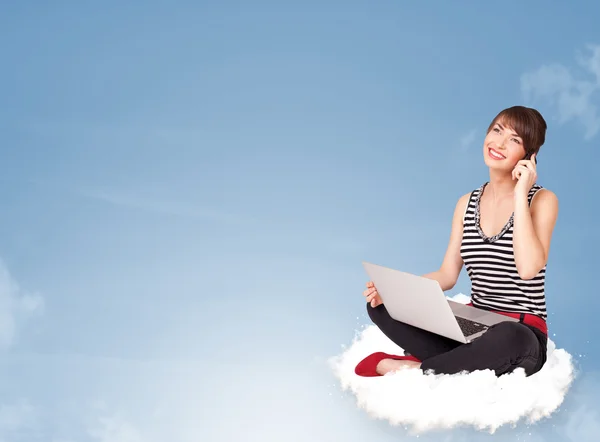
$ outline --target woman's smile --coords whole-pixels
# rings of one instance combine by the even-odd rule
[[[493,148],[489,148],[489,157],[495,160],[501,160],[506,159],[506,157],[494,149]]]

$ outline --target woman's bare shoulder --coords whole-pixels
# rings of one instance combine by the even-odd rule
[[[558,196],[554,192],[547,188],[541,186],[535,193],[532,198],[531,203],[531,207],[532,211],[543,210],[548,210],[554,212],[558,210]]]

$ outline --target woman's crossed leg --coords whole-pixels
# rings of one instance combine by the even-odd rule
[[[383,304],[373,308],[367,302],[367,310],[370,318],[390,340],[420,360],[420,365],[410,361],[382,360],[380,364],[380,374],[406,366],[419,366],[425,372],[431,371],[436,374],[452,374],[490,369],[498,376],[512,372],[518,368],[523,368],[528,377],[540,370],[546,359],[545,336],[525,324],[513,322],[502,322],[491,327],[479,339],[467,344],[461,343],[395,320],[389,314]]]

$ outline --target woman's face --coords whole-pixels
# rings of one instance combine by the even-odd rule
[[[483,152],[486,165],[492,168],[510,170],[514,168],[518,161],[522,160],[526,152],[523,145],[523,141],[513,129],[501,122],[496,122],[485,138]]]

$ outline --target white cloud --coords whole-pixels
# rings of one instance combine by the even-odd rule
[[[8,348],[14,343],[18,330],[18,324],[34,314],[41,313],[44,307],[44,300],[39,294],[23,292],[19,285],[14,281],[4,263],[0,261],[0,348]]]
[[[459,141],[459,143],[460,151],[463,152],[467,151],[474,143],[476,138],[477,133],[478,132],[474,129],[464,135]]]
[[[117,416],[112,416],[110,417],[102,417],[98,419],[97,425],[96,425],[88,430],[88,435],[92,437],[94,441],[101,442],[148,442],[147,438],[142,436],[141,431],[129,422],[122,418]]]
[[[417,434],[435,430],[457,428],[467,426],[493,433],[503,425],[515,425],[522,420],[530,424],[552,415],[561,404],[574,378],[574,368],[571,357],[564,349],[556,349],[551,340],[548,346],[548,361],[541,371],[527,378],[521,369],[498,378],[491,370],[473,372],[469,374],[443,375],[424,374],[421,370],[405,370],[387,376],[371,378],[357,376],[354,372],[355,365],[370,353],[381,351],[393,354],[402,354],[402,350],[392,342],[373,324],[363,330],[343,353],[331,359],[332,368],[343,390],[349,390],[356,396],[357,404],[372,417],[389,421],[393,425],[400,425]],[[459,302],[468,302],[468,296],[460,294],[452,298]]]
[[[585,139],[592,139],[600,130],[600,116],[598,112],[600,93],[600,45],[587,45],[588,54],[577,54],[576,59],[577,63],[585,72],[585,76],[577,75],[574,70],[558,63],[553,63],[541,66],[536,70],[523,74],[521,78],[521,89],[525,99],[534,103],[538,102],[547,103],[554,108],[558,116],[558,122],[562,124],[572,121],[577,121],[585,130]]]

